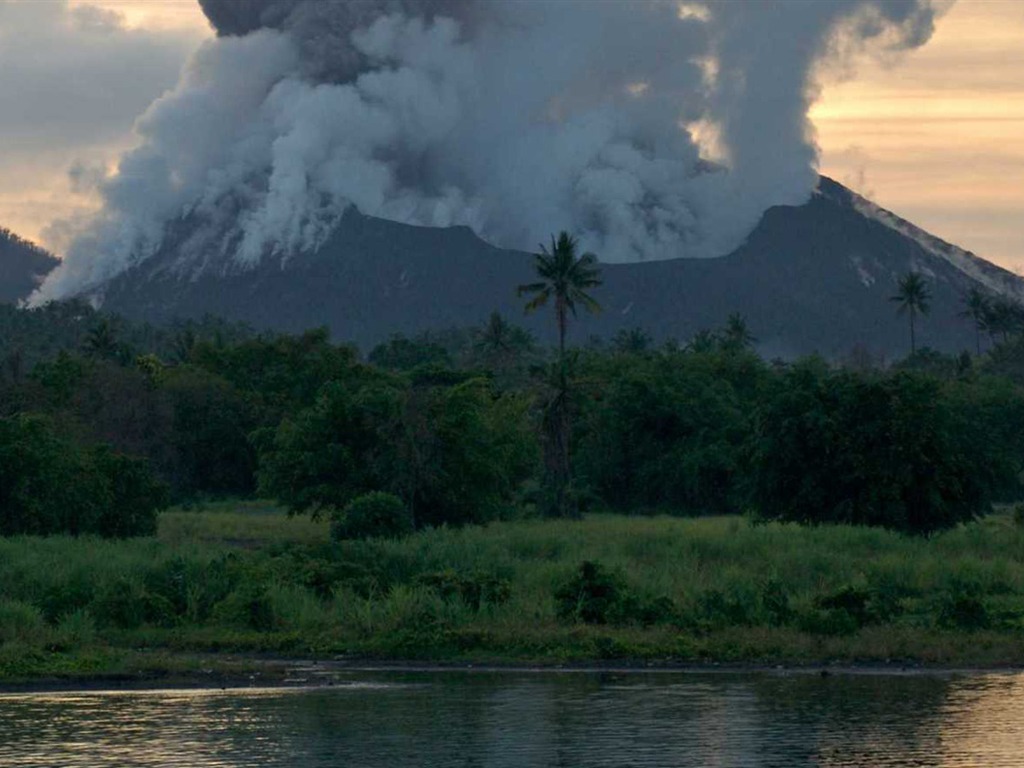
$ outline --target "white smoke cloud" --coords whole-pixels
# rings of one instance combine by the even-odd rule
[[[426,225],[467,224],[493,243],[529,249],[556,230],[570,229],[605,261],[718,256],[738,245],[770,205],[803,203],[816,183],[816,150],[806,114],[815,97],[818,74],[826,63],[845,60],[873,41],[887,52],[923,43],[930,33],[934,11],[922,0],[849,0],[687,4],[655,0],[524,2],[520,0],[334,3],[305,0],[251,0],[246,4],[203,0],[207,13],[227,35],[205,43],[189,62],[176,89],[157,100],[137,122],[138,147],[123,157],[117,174],[101,182],[104,212],[80,228],[62,263],[34,298],[38,302],[88,290],[172,243],[179,269],[233,269],[318,248],[350,205],[369,215]],[[720,165],[706,163],[695,125],[714,136]]]

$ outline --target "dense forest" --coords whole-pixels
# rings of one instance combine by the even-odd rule
[[[687,341],[655,347],[641,328],[578,349],[542,350],[526,332],[496,313],[481,327],[393,338],[366,353],[333,342],[322,328],[295,336],[262,334],[211,318],[162,328],[137,325],[73,302],[26,310],[0,305],[0,533],[72,532],[119,536],[150,533],[160,507],[224,497],[272,497],[296,513],[330,516],[336,537],[391,535],[418,528],[530,516],[574,516],[592,510],[691,516],[743,512],[764,519],[865,524],[927,534],[986,513],[992,501],[1017,499],[1024,455],[1024,336],[1013,322],[984,327],[981,311],[964,319],[986,328],[991,349],[951,357],[923,349],[886,367],[858,353],[839,366],[814,357],[787,363],[760,359],[751,349],[755,333],[738,313]]]

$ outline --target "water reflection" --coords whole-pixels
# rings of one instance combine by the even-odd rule
[[[528,673],[355,673],[332,688],[225,691],[184,691],[14,695],[0,696],[0,766],[221,766],[386,767],[655,766],[913,766],[1018,766],[1024,762],[1024,675],[996,674],[957,677],[734,674]]]

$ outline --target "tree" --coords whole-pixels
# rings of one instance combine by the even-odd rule
[[[972,319],[975,325],[976,333],[976,354],[981,355],[981,332],[987,328],[987,320],[991,310],[990,308],[991,302],[989,297],[976,287],[972,287],[963,298],[964,310],[960,312],[959,316]]]
[[[702,329],[697,331],[689,341],[685,347],[686,350],[695,354],[707,354],[716,350],[719,346],[720,340],[717,334],[708,329]]]
[[[491,313],[486,324],[474,333],[473,351],[481,358],[484,363],[492,367],[505,368],[522,356],[531,352],[535,343],[529,332],[508,322],[501,314],[495,311]]]
[[[652,336],[646,331],[639,327],[635,327],[628,329],[623,329],[617,332],[612,340],[612,344],[616,351],[624,353],[635,354],[646,352],[650,349],[653,342]]]
[[[24,414],[8,419],[0,419],[0,535],[97,534],[108,538],[155,534],[157,512],[167,505],[167,488],[153,476],[145,461],[114,451],[108,446],[82,446],[60,434],[51,420],[39,415]]]
[[[497,517],[535,464],[535,446],[528,427],[526,399],[518,395],[496,396],[487,380],[474,377],[453,383],[435,383],[428,377],[416,382],[390,375],[378,375],[327,383],[312,406],[283,421],[277,429],[259,434],[260,490],[276,498],[293,513],[338,514],[357,498],[372,492],[390,493],[402,500],[415,527],[482,522]]]
[[[531,312],[545,305],[553,299],[558,330],[560,359],[564,358],[569,313],[576,317],[578,304],[594,314],[600,311],[600,304],[586,291],[601,285],[596,256],[589,252],[577,255],[577,240],[563,230],[556,239],[552,236],[551,251],[541,245],[541,252],[535,255],[535,268],[539,281],[518,286],[518,296],[530,295],[534,296],[526,305],[526,311]]]
[[[576,511],[569,497],[571,478],[570,433],[571,429],[569,382],[566,366],[565,341],[570,311],[575,318],[577,304],[593,313],[600,312],[600,304],[586,291],[602,285],[596,255],[587,252],[577,256],[577,240],[563,230],[556,239],[552,236],[550,251],[541,245],[541,252],[535,255],[535,268],[539,281],[518,286],[518,296],[532,295],[525,308],[527,312],[532,312],[553,300],[559,337],[559,358],[556,396],[549,400],[549,407],[545,409],[545,423],[551,431],[545,443],[546,448],[558,452],[546,461],[553,492],[554,511],[561,516],[576,516]]]
[[[931,293],[923,277],[918,272],[909,272],[898,280],[898,293],[889,299],[898,304],[898,314],[908,313],[911,343],[911,354],[916,353],[915,324],[916,314],[927,315],[930,309]]]
[[[1005,485],[998,447],[987,439],[985,426],[973,422],[934,377],[906,372],[885,376],[865,376],[846,371],[829,371],[823,362],[812,360],[799,364],[776,380],[776,389],[765,397],[759,410],[754,453],[756,507],[764,519],[816,524],[848,524],[878,526],[923,536],[968,521],[989,510],[992,493]]]
[[[989,301],[984,311],[984,326],[994,341],[998,335],[1004,344],[1009,340],[1010,335],[1020,333],[1024,325],[1024,308],[1014,300],[1004,297],[999,297]]]
[[[726,326],[722,334],[722,340],[723,348],[729,351],[737,351],[750,348],[757,340],[749,330],[746,320],[740,312],[733,312],[728,317]]]

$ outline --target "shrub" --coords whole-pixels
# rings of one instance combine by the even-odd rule
[[[1024,502],[1018,502],[1013,507],[1013,519],[1016,525],[1020,526],[1024,526]]]
[[[580,564],[578,571],[555,590],[556,613],[560,619],[589,624],[635,624],[648,625],[670,621],[676,618],[676,609],[671,600],[664,596],[648,598],[639,595],[627,585],[619,574],[610,571],[597,562],[585,561]]]
[[[412,532],[413,526],[412,517],[402,500],[392,494],[382,492],[370,492],[353,499],[331,523],[331,536],[333,540],[375,538],[399,538]]]
[[[984,629],[990,627],[990,618],[985,605],[979,597],[971,592],[958,590],[944,595],[940,601],[938,617],[938,624],[944,628],[970,630]]]
[[[21,601],[0,599],[0,645],[9,642],[19,642],[31,645],[38,645],[44,643],[48,635],[48,628],[41,613],[36,607]]]
[[[511,593],[511,585],[508,579],[484,572],[478,571],[462,574],[450,568],[442,571],[420,574],[415,581],[419,584],[431,588],[446,600],[457,598],[477,612],[484,605],[499,605],[508,601]]]
[[[618,603],[623,599],[624,591],[621,579],[615,574],[609,572],[597,562],[583,561],[575,574],[556,590],[557,615],[562,619],[590,624],[604,624],[609,622]]]

